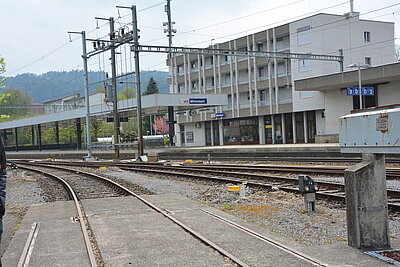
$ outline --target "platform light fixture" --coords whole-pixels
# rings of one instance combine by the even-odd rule
[[[368,64],[354,63],[347,66],[349,68],[358,68],[358,78],[359,90],[360,94],[359,95],[360,109],[363,109],[362,89],[361,76],[361,69],[366,69],[371,67],[372,66]]]

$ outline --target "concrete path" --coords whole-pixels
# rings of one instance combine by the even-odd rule
[[[90,266],[79,222],[75,222],[70,218],[77,215],[75,204],[71,201],[60,201],[56,202],[34,205],[31,206],[24,218],[19,229],[16,233],[2,259],[3,266],[17,266],[19,260],[26,243],[32,225],[35,221],[39,223],[39,228],[37,238],[33,248],[29,267],[33,267],[56,266],[60,267],[65,266]]]

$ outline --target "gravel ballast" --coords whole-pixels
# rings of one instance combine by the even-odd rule
[[[303,196],[279,191],[272,191],[251,188],[247,189],[245,198],[239,198],[238,193],[227,191],[227,184],[223,184],[201,180],[192,180],[170,176],[161,178],[146,174],[123,171],[116,167],[112,167],[104,170],[83,168],[76,168],[96,173],[119,182],[123,181],[125,186],[140,194],[179,194],[212,206],[238,217],[245,221],[254,223],[271,231],[295,241],[301,246],[347,243],[346,219],[345,205],[317,200],[316,212],[308,213],[304,212]],[[7,185],[7,212],[5,218],[5,231],[3,235],[3,241],[2,252],[6,248],[23,215],[31,204],[69,199],[64,189],[58,183],[46,178],[20,170],[14,173],[10,172]],[[392,215],[389,224],[392,239],[400,239],[400,219]],[[323,177],[318,178],[334,180],[338,177]]]
[[[245,221],[252,222],[273,232],[289,238],[305,246],[343,243],[347,243],[346,214],[344,204],[328,202],[317,200],[316,212],[308,213],[304,211],[304,201],[302,196],[281,191],[275,191],[259,190],[248,188],[246,198],[240,198],[237,192],[227,192],[227,184],[217,184],[204,181],[196,181],[170,177],[164,178],[159,178],[152,176],[118,170],[113,168],[100,171],[98,172],[109,177],[116,177],[139,185],[151,191],[155,194],[180,194],[210,205],[241,218]],[[395,217],[391,216],[390,223],[391,238],[396,239],[400,238],[400,220]]]

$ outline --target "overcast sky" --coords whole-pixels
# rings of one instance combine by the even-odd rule
[[[115,17],[118,21],[115,26],[117,28],[130,22],[130,11],[122,9],[118,14],[116,5],[137,5],[141,44],[152,45],[168,45],[168,40],[163,31],[162,22],[166,21],[166,14],[163,9],[166,1],[156,0],[62,0],[0,0],[0,55],[6,59],[7,68],[6,76],[14,76],[21,73],[29,72],[38,74],[54,70],[63,70],[82,69],[82,45],[80,36],[74,35],[71,43],[67,31],[86,31],[89,39],[105,36],[109,28],[105,21],[96,22],[95,17]],[[339,0],[283,0],[279,1],[253,0],[172,0],[171,4],[174,26],[178,31],[173,41],[175,46],[184,46],[205,47],[213,43],[218,43],[285,23],[313,14],[322,12],[326,13],[341,14],[349,11],[350,7],[349,1]],[[355,0],[355,11],[361,12],[361,18],[395,22],[395,37],[400,39],[400,3],[396,0]],[[141,70],[166,70],[165,55],[158,55],[141,54]],[[94,57],[89,60],[89,69],[94,70],[107,70],[109,63],[108,54]],[[119,71],[131,71],[129,53],[122,49],[122,55],[118,55]],[[92,45],[88,42],[88,50],[92,50]]]

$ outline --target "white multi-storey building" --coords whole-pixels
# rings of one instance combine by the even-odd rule
[[[297,143],[305,143],[329,141],[331,132],[326,130],[325,116],[335,116],[335,114],[325,114],[324,92],[312,91],[296,92],[293,85],[295,80],[332,73],[341,71],[339,62],[240,57],[232,56],[214,56],[181,54],[169,59],[170,73],[170,93],[220,93],[228,95],[228,106],[209,109],[199,109],[188,112],[177,113],[176,142],[177,146],[194,146],[240,144]],[[358,13],[353,12],[345,15],[319,14],[226,42],[214,45],[214,48],[254,51],[269,51],[334,55],[343,54],[345,67],[353,63],[369,64],[374,66],[394,62],[395,58],[394,39],[394,23],[358,19]]]

